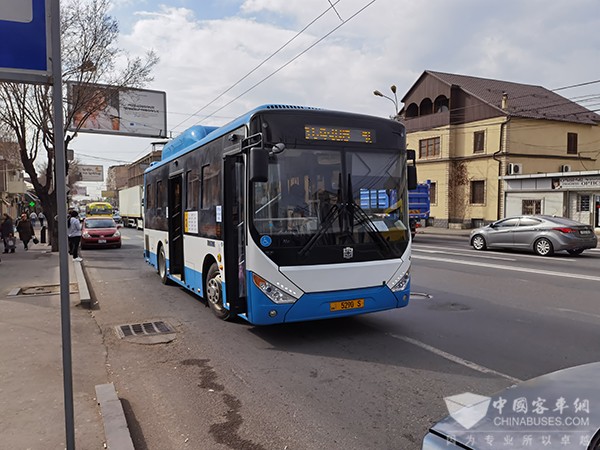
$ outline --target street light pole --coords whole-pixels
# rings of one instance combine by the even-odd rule
[[[376,90],[372,93],[376,96],[382,97],[387,99],[391,101],[394,105],[395,111],[394,115],[394,119],[397,119],[399,112],[397,94],[397,89],[395,85],[391,85],[390,89],[394,95],[394,98],[385,95],[378,90]]]

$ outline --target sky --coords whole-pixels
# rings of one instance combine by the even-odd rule
[[[425,69],[543,86],[552,89],[600,80],[600,10],[597,0],[506,0],[502,2],[474,0],[112,0],[111,15],[119,21],[121,31],[118,45],[135,57],[153,49],[161,59],[154,71],[154,81],[145,88],[167,92],[167,127],[173,137],[195,124],[220,126],[261,104],[274,103],[312,106],[388,117],[396,112],[393,101],[372,95],[375,89],[393,98],[390,86],[396,84],[399,101]],[[111,165],[132,162],[150,151],[154,139],[92,135],[80,133],[71,145],[81,163]],[[593,110],[600,108],[600,82],[581,87],[559,90],[559,94]],[[90,194],[98,190],[91,184]]]

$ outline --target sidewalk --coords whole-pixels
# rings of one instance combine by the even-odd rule
[[[45,244],[30,245],[29,251],[24,251],[22,242],[18,241],[16,254],[0,254],[0,362],[0,434],[2,438],[2,448],[21,449],[62,449],[66,447],[65,417],[63,390],[62,336],[60,313],[59,270],[58,253],[49,252],[50,247]],[[102,418],[96,399],[95,386],[106,383],[108,378],[105,363],[105,351],[102,336],[88,309],[81,306],[77,286],[74,263],[69,256],[69,267],[73,389],[75,424],[75,442],[78,449],[102,449],[105,441]]]
[[[431,227],[421,227],[417,228],[417,234],[429,234],[451,236],[463,236],[468,237],[473,229],[454,229],[435,227],[429,226]]]

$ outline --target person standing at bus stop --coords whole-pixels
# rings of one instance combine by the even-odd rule
[[[73,210],[69,212],[68,228],[67,232],[69,245],[69,253],[71,254],[74,261],[82,261],[82,259],[79,255],[79,248],[81,237],[81,223],[79,220],[77,212]]]

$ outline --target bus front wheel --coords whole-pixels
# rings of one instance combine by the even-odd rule
[[[171,284],[171,282],[167,275],[167,266],[165,253],[163,245],[161,246],[158,255],[158,273],[160,277],[163,284],[167,285]]]
[[[220,272],[216,263],[212,263],[206,277],[206,300],[213,313],[219,318],[223,320],[229,320],[230,312],[225,308],[223,303],[222,280]]]

